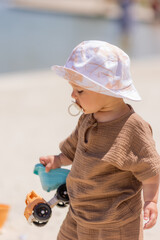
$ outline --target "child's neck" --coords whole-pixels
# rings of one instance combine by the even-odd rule
[[[97,121],[98,122],[107,122],[118,119],[119,118],[124,115],[128,112],[130,111],[130,107],[124,102],[123,101],[119,101],[119,102],[114,103],[109,106],[106,106],[99,111],[95,113],[94,112],[94,117]]]

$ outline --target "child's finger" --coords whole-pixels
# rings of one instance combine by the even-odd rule
[[[144,220],[147,221],[149,219],[150,215],[150,210],[149,209],[145,209],[144,212]]]
[[[46,165],[45,170],[47,173],[52,169],[52,163],[51,164],[50,162]]]
[[[155,213],[152,213],[148,222],[144,225],[144,229],[149,229],[153,227],[156,223],[157,218]]]
[[[47,157],[40,157],[39,159],[40,163],[44,165],[45,166],[46,165],[48,161],[47,162]]]

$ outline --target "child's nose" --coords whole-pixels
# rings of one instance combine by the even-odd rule
[[[72,98],[77,99],[77,96],[74,90],[73,89],[71,96]]]

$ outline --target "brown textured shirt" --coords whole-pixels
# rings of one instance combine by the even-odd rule
[[[131,108],[130,112],[115,120],[107,122],[97,122],[93,116],[93,114],[81,115],[77,127],[69,137],[60,144],[60,148],[63,154],[73,161],[72,167],[67,179],[67,188],[70,200],[70,207],[72,216],[79,224],[93,228],[103,228],[107,226],[121,226],[133,220],[139,216],[142,210],[142,202],[141,197],[142,181],[153,176],[158,174],[160,170],[160,157],[155,148],[155,144],[152,135],[152,131],[150,125],[146,122]]]

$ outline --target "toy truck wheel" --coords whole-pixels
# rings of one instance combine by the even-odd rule
[[[41,223],[42,221],[42,223],[48,221],[51,216],[52,212],[50,206],[48,204],[44,203],[40,203],[36,205],[33,210],[33,215],[36,220]]]
[[[60,202],[55,206],[62,208],[67,207],[69,203],[70,202]]]
[[[45,226],[48,222],[49,221],[43,222],[39,222],[33,221],[33,224],[39,227],[41,227]]]
[[[67,191],[66,184],[64,184],[60,186],[59,187],[57,190],[57,198],[63,202],[69,202],[69,199]]]

